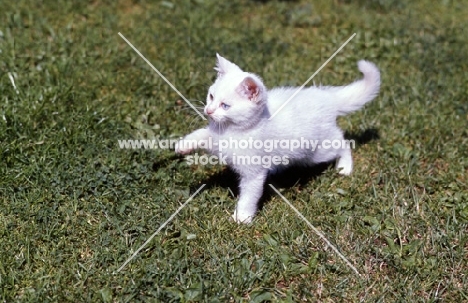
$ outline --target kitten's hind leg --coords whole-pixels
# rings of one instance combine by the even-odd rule
[[[351,149],[349,148],[346,148],[342,149],[339,157],[337,160],[336,164],[336,168],[339,172],[339,174],[346,175],[350,175],[352,171],[353,167],[353,162],[352,158]]]

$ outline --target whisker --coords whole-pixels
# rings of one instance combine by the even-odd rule
[[[200,103],[205,106],[206,105],[203,101],[199,100],[193,100],[193,102],[196,102]]]
[[[193,112],[193,108],[191,107],[182,107],[178,110],[184,110],[184,111],[188,110],[192,110]],[[196,109],[203,111],[205,109],[202,107],[197,107],[195,106]]]

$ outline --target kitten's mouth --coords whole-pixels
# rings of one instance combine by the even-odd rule
[[[216,116],[212,114],[208,114],[208,116],[207,114],[208,118],[216,122],[220,122],[220,118],[219,118]]]

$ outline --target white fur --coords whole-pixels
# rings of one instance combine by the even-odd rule
[[[364,78],[347,86],[337,87],[311,87],[302,89],[295,97],[270,120],[267,120],[295,93],[298,88],[290,87],[279,87],[268,91],[259,76],[242,71],[238,66],[218,55],[217,65],[218,77],[209,89],[205,111],[209,118],[210,122],[207,128],[200,129],[186,136],[187,140],[206,140],[211,137],[214,143],[224,139],[239,140],[253,138],[263,141],[269,139],[292,139],[305,138],[311,140],[343,140],[343,132],[337,127],[336,117],[357,110],[377,96],[380,85],[380,73],[375,65],[363,60],[358,62],[359,70],[364,74]],[[264,183],[269,172],[273,171],[278,167],[265,168],[261,165],[243,165],[233,162],[233,155],[264,156],[287,156],[292,163],[311,165],[315,163],[327,162],[337,159],[337,168],[341,174],[348,175],[352,172],[352,158],[350,149],[301,149],[292,151],[285,149],[274,149],[270,154],[261,149],[241,149],[230,148],[221,152],[223,156],[227,155],[227,162],[240,176],[240,197],[233,217],[236,222],[250,223],[257,210],[257,204],[263,193]],[[185,154],[192,150],[180,143],[176,148],[176,152]],[[214,146],[210,153],[218,155],[220,151]],[[223,108],[222,103],[227,104],[230,108]]]

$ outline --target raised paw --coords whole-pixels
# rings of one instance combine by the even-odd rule
[[[185,140],[181,140],[175,144],[175,152],[178,154],[185,155],[190,153],[193,149],[190,143]]]

